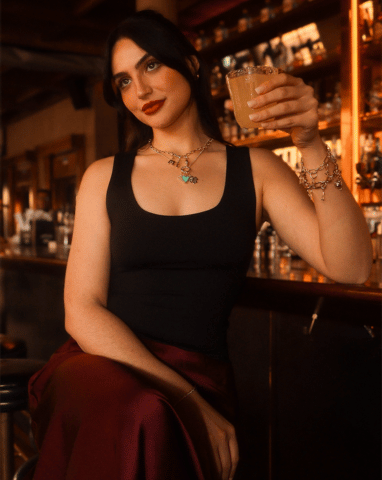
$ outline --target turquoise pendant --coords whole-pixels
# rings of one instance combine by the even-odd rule
[[[189,176],[181,175],[178,178],[184,183],[191,183],[196,184],[198,180],[198,178],[193,176]]]

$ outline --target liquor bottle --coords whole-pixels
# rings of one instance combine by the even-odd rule
[[[283,13],[285,13],[291,10],[297,6],[297,2],[294,0],[283,0],[282,5],[282,9]]]
[[[368,103],[369,107],[371,113],[376,113],[381,110],[382,110],[382,76],[379,76],[374,79],[372,87],[369,93],[369,99],[367,103]]]
[[[243,15],[239,18],[237,28],[239,33],[243,32],[247,30],[252,27],[252,20],[249,14],[247,9],[243,9],[242,14]]]
[[[376,136],[374,150],[372,154],[371,169],[374,173],[376,172],[380,175],[382,175],[382,153],[381,149],[380,138]]]
[[[262,64],[265,65],[273,67],[274,65],[273,60],[274,62],[275,54],[270,42],[268,41],[266,47],[262,53]]]
[[[222,20],[218,23],[220,24],[214,29],[214,37],[215,43],[218,43],[228,38],[228,30],[225,26],[225,24],[224,20]]]
[[[272,4],[272,0],[265,0],[265,2],[264,6],[260,11],[260,22],[264,23],[265,22],[269,20],[274,18],[276,15],[276,11],[274,5]]]
[[[373,192],[377,189],[381,189],[382,187],[381,177],[379,173],[376,170],[372,175],[370,182],[370,186],[371,192]]]
[[[220,63],[216,60],[215,60],[212,66],[211,71],[210,82],[212,91],[217,91],[224,83],[224,77],[222,72]]]
[[[274,67],[280,68],[284,70],[286,69],[287,65],[287,48],[283,42],[282,40],[282,36],[280,34],[279,38],[279,42],[278,42],[273,50],[273,54],[274,56],[272,60],[273,60]]]
[[[373,41],[376,43],[380,42],[382,38],[382,1],[380,0],[379,4],[375,12],[375,18],[373,27],[374,35]]]
[[[310,51],[312,58],[313,62],[319,62],[325,59],[327,55],[326,50],[323,43],[320,39],[318,39],[313,42],[309,42],[311,43]]]
[[[204,30],[200,30],[199,32],[199,36],[196,38],[195,43],[194,45],[196,50],[199,51],[206,47],[207,45],[207,39],[205,35],[205,31]]]
[[[369,10],[366,7],[365,9],[361,9],[362,24],[361,37],[363,42],[366,43],[370,43],[373,39],[373,22],[370,16]]]
[[[372,162],[374,150],[374,141],[373,134],[369,133],[367,137],[365,142],[364,149],[364,155],[363,162],[365,165],[365,172],[368,174],[372,172]]]
[[[292,46],[291,49],[293,54],[293,58],[292,65],[293,69],[299,68],[300,67],[304,65],[304,63],[303,56],[301,52],[300,47],[296,46]]]

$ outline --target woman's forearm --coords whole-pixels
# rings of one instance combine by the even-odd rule
[[[323,260],[331,278],[338,281],[353,283],[363,283],[369,277],[372,260],[372,249],[369,231],[361,210],[346,185],[342,181],[342,190],[338,189],[333,181],[326,186],[324,200],[322,200],[322,192],[320,188],[312,191],[312,195],[316,212],[318,225],[320,245]],[[314,169],[321,165],[326,154],[325,147],[322,141],[319,137],[316,143],[305,149],[300,150],[306,169]],[[315,181],[325,180],[325,173],[320,171]]]
[[[77,342],[83,351],[90,354],[103,356],[121,363],[132,368],[147,378],[155,385],[161,388],[168,396],[170,401],[174,403],[192,388],[191,384],[180,375],[155,357],[138,338],[126,324],[96,301],[84,301],[71,303],[66,301],[65,310],[65,327],[67,331]]]

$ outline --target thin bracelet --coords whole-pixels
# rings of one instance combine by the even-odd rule
[[[187,397],[193,393],[196,389],[196,384],[193,388],[177,401],[174,405],[175,406],[177,405]]]

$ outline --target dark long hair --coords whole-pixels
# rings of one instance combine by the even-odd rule
[[[119,91],[113,84],[111,63],[113,48],[117,41],[123,38],[128,38],[163,64],[179,72],[187,81],[191,88],[191,94],[196,103],[200,121],[205,134],[222,143],[226,143],[222,137],[215,113],[210,91],[209,76],[208,70],[203,60],[193,46],[174,24],[157,12],[150,10],[144,10],[131,15],[112,31],[107,41],[103,87],[104,97],[107,103],[117,109],[120,117],[126,123],[126,138],[125,149],[134,150],[143,147],[153,135],[152,128],[139,121],[124,105]],[[191,71],[187,60],[192,61],[191,56],[195,56],[200,64],[198,79]]]

